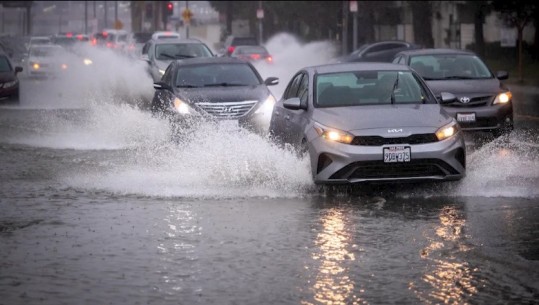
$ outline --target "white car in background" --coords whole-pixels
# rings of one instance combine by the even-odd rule
[[[70,72],[92,64],[92,61],[67,50],[59,45],[52,44],[48,45],[35,45],[31,46],[26,61],[26,70],[29,77],[45,78],[52,77],[60,77]]]

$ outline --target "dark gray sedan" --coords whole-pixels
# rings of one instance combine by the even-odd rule
[[[345,63],[308,67],[297,72],[288,85],[282,99],[275,104],[270,124],[270,135],[279,143],[292,145],[301,153],[308,153],[312,175],[316,184],[344,184],[371,181],[401,181],[433,180],[437,181],[458,180],[465,176],[465,144],[457,121],[443,109],[419,75],[407,66],[384,63]],[[443,101],[451,100],[455,96],[443,93]]]
[[[450,92],[457,97],[444,105],[445,110],[456,118],[463,130],[468,131],[490,131],[495,137],[500,136],[513,130],[513,116],[512,93],[501,81],[508,78],[508,73],[504,71],[498,71],[495,76],[482,60],[473,52],[451,49],[424,49],[420,50],[407,51],[397,54],[393,62],[411,66],[427,83],[436,96],[443,92]]]

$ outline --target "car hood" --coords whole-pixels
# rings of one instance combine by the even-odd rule
[[[453,120],[451,116],[445,112],[439,104],[411,104],[407,105],[372,105],[348,107],[318,108],[314,111],[313,118],[316,121],[326,126],[346,131],[383,128],[420,127],[429,127],[437,128],[449,123]]]
[[[491,95],[507,90],[505,86],[496,78],[490,79],[477,79],[455,80],[428,80],[426,82],[436,96],[443,92],[448,92],[457,96],[466,95],[474,96]]]
[[[165,71],[166,69],[173,60],[159,60],[155,59],[156,67],[157,65],[158,69]]]
[[[176,88],[176,95],[190,104],[202,102],[213,102],[217,103],[224,102],[230,102],[251,101],[253,100],[262,101],[266,99],[270,93],[265,85],[259,85],[255,86],[246,86],[214,87],[190,88]]]
[[[0,72],[0,82],[5,83],[3,82],[8,82],[12,81],[16,79],[14,73],[12,72]]]

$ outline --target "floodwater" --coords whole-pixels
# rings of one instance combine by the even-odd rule
[[[293,152],[276,146],[263,137],[246,132],[232,133],[209,127],[202,129],[192,141],[182,144],[171,142],[167,123],[137,108],[134,96],[151,93],[151,80],[118,68],[122,75],[99,74],[88,82],[24,80],[21,105],[1,105],[0,109],[0,304],[415,304],[538,304],[539,296],[539,122],[530,112],[517,116],[516,130],[506,138],[468,137],[468,177],[457,182],[355,188],[347,192],[327,192],[312,185],[306,160],[298,159]],[[281,35],[273,44],[292,43],[291,52],[274,54],[275,61],[292,62],[292,54],[318,54],[323,44],[300,45]],[[283,89],[293,72],[279,67],[260,69],[268,76],[280,76]],[[538,95],[522,93],[522,105],[532,106]]]

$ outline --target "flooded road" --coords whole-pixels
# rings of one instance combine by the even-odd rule
[[[467,140],[467,177],[459,182],[355,188],[348,192],[325,192],[311,184],[307,161],[298,159],[293,152],[279,148],[263,137],[248,133],[232,134],[210,128],[203,129],[193,142],[179,145],[171,142],[166,123],[126,103],[115,103],[116,96],[80,91],[46,82],[25,81],[21,105],[2,105],[0,114],[0,304],[396,304],[493,304],[536,304],[539,297],[539,120],[529,111],[518,113],[515,131],[506,138],[493,139],[470,136]],[[521,106],[533,108],[538,95],[526,91]]]

